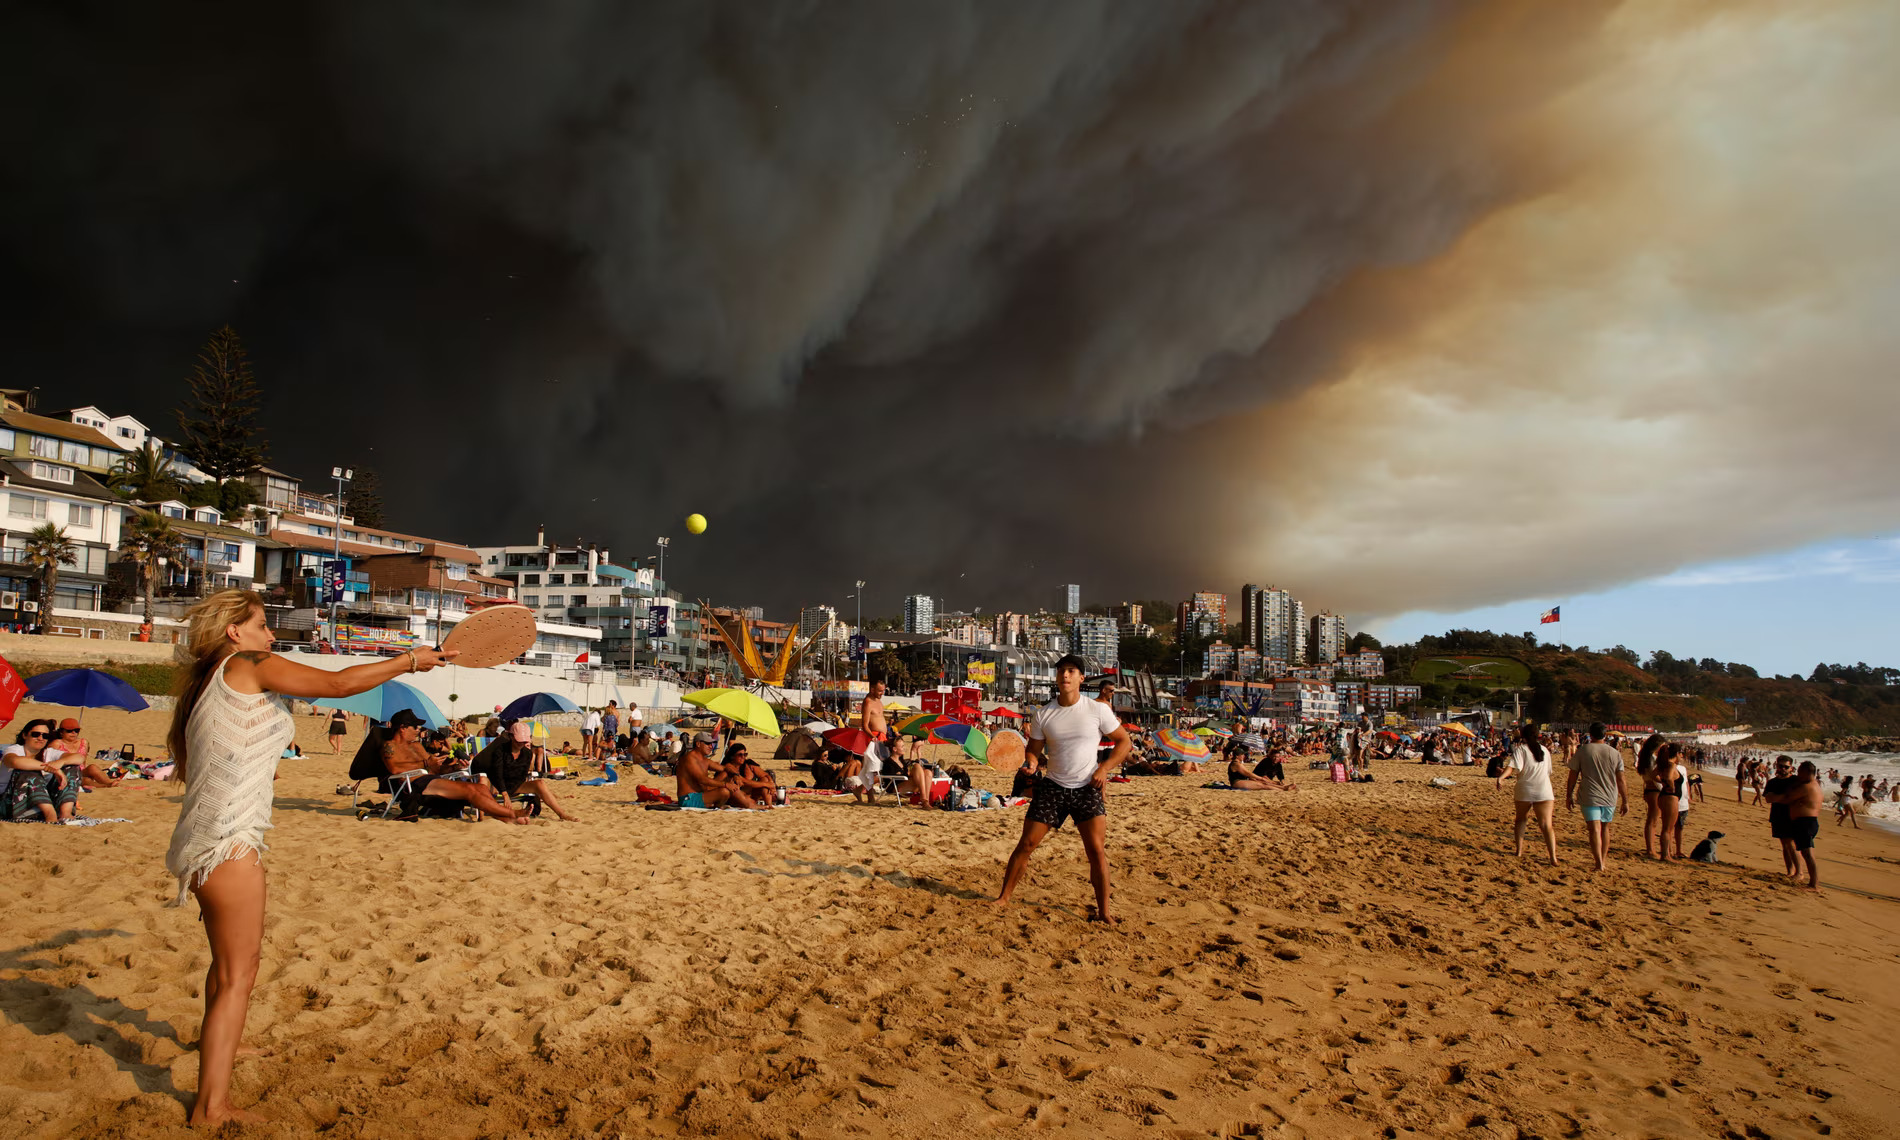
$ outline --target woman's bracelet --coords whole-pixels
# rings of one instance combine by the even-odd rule
[[[407,650],[411,663],[408,672],[413,673],[417,670],[419,663],[415,649]]]

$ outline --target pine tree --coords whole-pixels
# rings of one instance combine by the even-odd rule
[[[345,498],[345,513],[352,516],[358,526],[381,528],[385,526],[384,506],[380,494],[380,481],[374,469],[366,467],[358,467],[348,487]]]
[[[216,331],[206,343],[188,380],[191,400],[177,414],[188,453],[197,466],[220,482],[245,476],[263,464],[267,453],[261,441],[255,443],[260,396],[243,344],[234,329],[227,325]]]

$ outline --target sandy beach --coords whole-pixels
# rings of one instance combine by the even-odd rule
[[[1899,1035],[1900,844],[1890,832],[1822,827],[1823,898],[1785,884],[1761,808],[1739,808],[1718,779],[1696,823],[1726,832],[1720,867],[1645,864],[1628,857],[1640,823],[1618,822],[1612,872],[1593,876],[1574,816],[1562,820],[1562,867],[1509,857],[1509,797],[1469,771],[1386,765],[1374,785],[1330,785],[1301,770],[1299,796],[1202,789],[1204,777],[1148,778],[1111,786],[1111,837],[1121,928],[1088,925],[1086,872],[1072,831],[1051,837],[1009,911],[989,907],[1022,812],[943,813],[804,802],[770,813],[657,813],[634,807],[633,785],[566,789],[579,824],[358,823],[336,792],[348,760],[324,755],[321,719],[298,718],[298,736],[311,757],[283,763],[270,855],[269,924],[247,1038],[265,1054],[239,1060],[234,1100],[275,1120],[247,1134],[359,1137],[576,1136],[930,1136],[1067,1127],[1080,1135],[1893,1136]],[[193,908],[163,909],[173,889],[161,862],[179,797],[164,783],[87,794],[84,813],[133,821],[90,828],[0,828],[7,935],[0,956],[0,1110],[9,1134],[32,1137],[185,1135],[207,949]],[[165,714],[89,714],[93,743],[158,740]]]

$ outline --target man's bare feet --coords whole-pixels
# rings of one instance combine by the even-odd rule
[[[218,1110],[201,1110],[196,1106],[187,1122],[193,1127],[216,1127],[227,1123],[254,1124],[269,1123],[268,1118],[249,1111],[233,1108],[227,1105]]]
[[[1089,921],[1112,925],[1117,925],[1119,922],[1119,918],[1111,914],[1097,912],[1090,915]]]
[[[1010,905],[1011,901],[1007,896],[989,900],[989,905],[994,908],[1001,909]]]

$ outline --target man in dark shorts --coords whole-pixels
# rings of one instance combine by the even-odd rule
[[[1779,842],[1784,862],[1784,871],[1791,879],[1799,877],[1799,860],[1790,823],[1788,803],[1775,799],[1793,788],[1798,778],[1794,775],[1792,758],[1782,755],[1774,760],[1774,775],[1766,783],[1762,793],[1770,804],[1769,817],[1771,836]]]
[[[1095,921],[1116,922],[1110,908],[1110,881],[1106,847],[1105,787],[1108,774],[1125,760],[1131,748],[1128,734],[1106,703],[1085,698],[1081,691],[1086,666],[1080,657],[1068,654],[1055,665],[1056,696],[1051,702],[1032,711],[1028,726],[1028,757],[1042,767],[1018,844],[1010,856],[997,904],[1006,906],[1025,871],[1031,854],[1048,834],[1073,817],[1089,864],[1096,901]],[[1114,744],[1108,756],[1098,761],[1096,749],[1104,736]]]
[[[1802,761],[1793,782],[1780,793],[1764,793],[1771,804],[1786,804],[1789,816],[1786,826],[1793,848],[1804,861],[1808,874],[1807,889],[1819,891],[1818,866],[1812,851],[1819,829],[1819,815],[1824,799],[1817,768],[1812,761]]]
[[[515,721],[506,732],[476,755],[470,766],[470,774],[485,779],[494,796],[512,807],[514,798],[525,792],[533,792],[543,805],[564,821],[574,821],[554,796],[548,784],[534,768],[534,748],[531,741],[532,725],[525,719]]]

